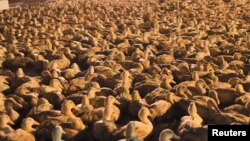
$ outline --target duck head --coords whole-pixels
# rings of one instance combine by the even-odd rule
[[[159,141],[171,141],[173,139],[180,140],[180,137],[175,134],[171,129],[166,129],[162,130],[159,137]]]
[[[62,84],[61,83],[58,79],[53,79],[49,82],[51,83],[49,84],[51,87],[58,88],[58,90],[62,90],[63,88]]]
[[[161,84],[162,87],[169,90],[172,89],[171,83],[176,84],[176,82],[174,81],[172,76],[164,76]]]
[[[8,124],[10,125],[14,125],[14,123],[10,118],[8,115],[1,115],[0,118],[0,127],[2,127]]]
[[[166,96],[166,101],[171,102],[169,103],[173,104],[180,101],[182,98],[173,93],[168,93]]]
[[[197,112],[197,108],[195,102],[191,102],[188,108],[188,112],[191,118],[190,119],[189,123],[189,127],[194,128],[201,127],[202,125],[203,120],[199,115]]]
[[[142,107],[138,113],[138,118],[139,116],[140,121],[146,124],[150,123],[151,124],[150,120],[148,119],[151,117],[153,117],[153,115],[151,114],[149,109],[145,107]]]
[[[229,79],[228,82],[228,83],[232,85],[232,87],[234,87],[238,84],[243,82],[243,80],[238,77],[233,77]]]
[[[246,93],[246,90],[245,92],[244,88],[242,84],[237,84],[235,87],[236,92],[240,95],[242,95]]]
[[[207,85],[204,80],[200,79],[196,81],[195,86],[196,89],[200,95],[202,95],[206,94],[206,89],[210,89]]]
[[[218,96],[218,93],[214,90],[210,90],[208,94],[208,96],[212,98],[213,100],[214,98],[214,100],[218,106],[220,103]]]
[[[39,98],[38,101],[37,105],[38,104],[39,105],[46,104],[50,104],[48,100],[44,98]]]
[[[33,133],[37,130],[33,127],[35,126],[39,126],[41,124],[39,123],[32,118],[28,117],[29,118],[25,118],[22,123],[21,126],[22,129],[28,132]]]
[[[224,70],[222,69],[227,69],[227,68],[229,65],[227,61],[225,60],[223,56],[219,56],[218,59],[219,64],[221,69]]]
[[[15,57],[13,53],[8,53],[6,57],[6,60],[11,60],[15,59]]]
[[[62,135],[65,134],[66,134],[66,133],[61,126],[57,126],[53,129],[52,134],[52,141],[64,141],[62,139]]]
[[[55,69],[51,70],[51,71],[50,75],[51,73],[51,78],[54,79],[58,79],[60,75],[60,71],[58,69]]]
[[[178,67],[180,72],[184,74],[192,74],[190,70],[189,64],[187,62],[183,62],[179,64]]]
[[[26,76],[25,75],[25,73],[24,73],[22,68],[18,68],[16,72],[16,75],[18,78]]]
[[[192,97],[192,94],[185,85],[181,85],[177,87],[176,91],[176,95],[177,95],[184,98],[188,99],[188,98]]]
[[[93,87],[91,87],[87,90],[88,92],[88,97],[89,99],[97,97],[96,96],[96,92],[100,92],[101,90],[97,88]]]
[[[71,66],[71,69],[76,70],[80,70],[80,69],[77,63],[73,63]]]
[[[4,104],[6,112],[8,113],[12,111],[13,109],[13,107],[11,101],[8,99],[6,99]]]
[[[14,110],[15,109],[19,109],[23,107],[22,105],[17,102],[14,98],[8,98],[4,101],[6,101],[10,102]],[[20,101],[22,100],[24,99],[20,99]],[[17,98],[19,98],[18,96]]]
[[[141,97],[138,90],[134,90],[132,93],[132,99],[133,101],[137,101],[141,99]]]
[[[116,98],[112,96],[108,96],[105,101],[106,106],[116,104],[120,105],[120,103]]]
[[[87,105],[86,106],[90,104],[88,96],[84,95],[83,96],[81,104],[83,105]]]
[[[74,102],[70,100],[65,100],[62,105],[61,110],[62,114],[69,117],[70,118],[76,118],[74,114],[72,112],[73,109],[78,110]]]

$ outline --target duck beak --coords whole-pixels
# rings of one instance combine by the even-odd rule
[[[115,98],[115,104],[116,104],[120,105],[121,103],[117,100]]]
[[[22,108],[23,106],[21,104],[17,103],[16,102],[14,106],[17,106],[17,108]]]
[[[40,123],[36,121],[34,121],[33,125],[38,126],[40,125]]]
[[[8,123],[10,125],[14,125],[14,122],[10,120]]]
[[[71,109],[77,112],[81,112],[80,111],[79,107],[75,106]]]
[[[180,137],[175,134],[174,133],[172,139],[179,140],[180,140]]]
[[[66,133],[62,128],[62,134],[66,134]]]
[[[154,111],[150,109],[150,115],[149,113],[148,118],[152,121],[155,119],[156,115],[155,116],[155,111]]]
[[[175,84],[177,83],[173,80],[172,79],[171,83]]]

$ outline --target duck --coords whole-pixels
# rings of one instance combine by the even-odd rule
[[[5,100],[6,98],[4,97],[6,96],[1,93],[0,94],[0,112],[4,112],[5,111],[4,102],[5,104]]]
[[[134,91],[133,91],[131,95],[132,95],[132,97],[131,101],[129,101],[128,107],[128,111],[129,115],[133,116],[134,117],[138,116],[138,113],[142,107],[147,107],[148,105],[148,103],[144,100],[146,99],[142,99],[138,91],[136,90]]]
[[[80,117],[85,123],[90,124],[94,124],[95,122],[101,120],[103,116],[103,112],[104,108],[102,107],[96,108],[91,104],[88,96],[86,95],[84,95],[82,99],[82,103],[78,105],[77,105],[81,112],[80,112],[81,114],[79,115]],[[109,102],[111,102],[110,100]]]
[[[117,130],[117,127],[114,120],[113,121],[111,117],[113,113],[113,108],[110,106],[106,106],[103,113],[103,118],[100,120],[95,122],[93,126],[93,133],[95,138],[99,140],[107,141],[110,140],[114,140],[114,135],[112,133]]]
[[[110,119],[114,121],[117,121],[120,117],[120,110],[117,106],[113,105],[116,104],[120,105],[121,104],[116,98],[112,96],[108,96],[106,99],[105,104],[106,107],[108,107],[112,108],[112,113]]]
[[[24,95],[33,91],[40,88],[40,86],[39,82],[35,80],[31,80],[31,81],[26,82],[22,84],[18,87],[16,88],[15,93],[17,94]]]
[[[159,137],[158,141],[167,141],[176,140],[180,140],[180,137],[175,134],[173,130],[169,129],[166,129],[162,130],[159,136]]]
[[[180,136],[181,139],[179,140],[184,141],[191,141],[189,140],[196,141],[207,141],[208,133],[208,127],[207,125],[199,128],[194,129],[196,130],[188,130],[182,134]]]
[[[240,96],[235,99],[235,103],[237,103],[243,105],[247,104],[250,100],[250,93],[245,93],[245,94]]]
[[[173,80],[173,76],[163,76],[162,83],[161,82],[160,86],[165,89],[170,90],[172,89],[171,82],[172,84],[176,84],[177,83]]]
[[[148,107],[152,115],[152,118],[160,118],[164,117],[164,120],[167,113],[168,115],[168,112],[171,108],[173,103],[172,103],[168,101],[163,100],[159,100],[149,105]]]
[[[122,80],[122,84],[124,88],[129,89],[131,88],[132,84],[133,78],[129,71],[126,71],[126,70],[121,74]]]
[[[191,99],[195,101],[197,103],[201,103],[199,104],[211,102],[215,104],[215,105],[219,105],[220,103],[220,99],[219,101],[218,94],[217,93],[211,92],[209,90],[209,92],[208,96],[193,96]],[[218,109],[217,107],[216,109]]]
[[[137,62],[142,58],[143,58],[144,54],[143,51],[140,50],[140,48],[135,48],[134,52],[131,54],[131,57],[132,61]]]
[[[13,121],[12,123],[12,121],[8,115],[1,115],[0,118],[0,131],[3,132],[4,132],[4,134],[10,133],[11,132],[15,130],[10,126],[12,125],[13,127],[14,123]]]
[[[31,141],[35,141],[35,139],[34,135],[22,129],[18,129],[16,130],[15,130],[7,134],[6,135],[4,139],[6,141],[27,141],[27,140]]]
[[[39,123],[32,118],[30,117],[26,117],[28,118],[23,119],[21,126],[22,129],[30,133],[34,134],[36,130],[34,127],[34,126],[38,126],[41,124]]]
[[[12,89],[13,87],[14,89],[20,86],[20,85],[29,81],[30,81],[34,80],[30,77],[26,75],[25,74],[22,68],[18,68],[15,74],[15,76],[14,76],[10,79],[9,83]]]
[[[176,91],[176,95],[186,99],[193,97],[193,95],[189,90],[187,87],[188,86],[183,85],[179,85],[178,87],[177,85]]]
[[[80,74],[81,71],[78,65],[76,64],[78,63],[73,63],[70,68],[67,69],[62,72],[62,76],[63,74],[64,78],[69,79],[71,79],[75,77],[79,74]]]
[[[61,113],[66,116],[70,119],[72,119],[76,118],[76,117],[72,111],[74,109],[78,110],[74,102],[70,100],[65,100],[62,104],[61,109]]]
[[[206,89],[210,89],[207,85],[205,81],[201,79],[200,79],[195,82],[195,86],[194,87],[190,86],[187,87],[192,94],[195,95],[206,95],[207,91]]]
[[[29,114],[28,115],[38,114],[39,113],[45,111],[53,110],[54,108],[55,107],[51,104],[50,104],[48,100],[44,98],[39,98],[36,106],[31,109]]]
[[[78,104],[77,106],[80,110],[80,111],[84,113],[90,111],[94,109],[94,106],[90,104],[89,99],[87,95],[83,95],[82,98],[81,104]]]
[[[78,92],[76,91],[84,90],[85,86],[86,85],[88,81],[87,82],[86,77],[79,77],[72,79],[69,81],[69,85],[67,91],[69,93]]]
[[[120,141],[142,141],[144,140],[140,139],[134,135],[135,129],[135,125],[136,124],[132,123],[128,125],[126,132],[126,138],[124,139],[117,140]]]
[[[20,114],[16,111],[14,110],[10,100],[6,99],[8,100],[5,100],[5,104],[4,102],[6,114],[10,117],[11,121],[15,122],[13,123],[17,122],[18,118],[19,120]]]
[[[25,100],[21,97],[15,95],[9,94],[7,98],[4,98],[4,101],[6,101],[10,102],[14,110],[18,111],[22,109],[22,108],[26,108],[28,104],[27,105],[27,101],[26,103]]]
[[[142,82],[138,84],[134,84],[134,89],[132,90],[136,90],[140,92],[138,93],[142,96],[140,97],[145,97],[146,95],[159,87],[159,86],[156,82],[152,82],[148,81],[150,82]]]
[[[180,124],[178,128],[178,132],[181,134],[182,133],[186,131],[184,130],[193,129],[199,128],[203,126],[202,123],[203,125],[203,120],[197,112],[197,108],[195,102],[192,102],[189,104],[188,111],[189,116],[183,116],[181,119]]]
[[[216,93],[217,93],[219,101],[220,101],[220,106],[229,106],[233,104],[234,104],[234,103],[236,99],[237,98],[242,94],[240,93],[245,93],[241,90],[243,89],[240,89],[240,85],[237,85],[236,88],[238,89],[232,89],[234,88],[228,89],[223,89],[219,88],[219,89],[210,90],[208,94],[209,95]]]
[[[213,115],[212,116],[217,118],[213,118],[213,120],[208,121],[212,124],[220,123],[223,124],[230,124],[234,123],[245,124],[249,124],[249,116],[243,115],[244,114],[239,114],[234,112],[230,113],[232,112],[227,113],[225,112],[222,112],[218,113],[213,113]]]
[[[150,48],[149,47],[145,49],[144,52],[144,57],[139,60],[140,64],[142,64],[145,70],[147,70],[150,66],[150,62],[149,58],[152,57],[149,55],[153,54]]]
[[[63,54],[62,54],[60,59],[51,60],[47,66],[46,68],[50,69],[52,69],[50,68],[63,70],[70,66],[70,60]]]
[[[174,60],[174,56],[165,54],[161,54],[163,55],[159,55],[154,59],[155,63],[160,64],[171,64]]]
[[[237,104],[233,104],[233,105],[226,107],[223,109],[223,112],[237,114],[241,114],[247,116],[249,115],[249,111],[247,107],[244,105]]]
[[[58,125],[57,127],[56,125],[52,132],[52,141],[65,141],[63,140],[62,139],[62,135],[66,133],[61,126]]]
[[[191,75],[192,74],[190,70],[189,65],[185,62],[178,64],[178,66],[172,66],[170,69],[172,72],[176,82],[178,83],[187,81],[191,79],[192,78]]]
[[[0,86],[1,84],[0,92],[2,92],[10,90],[11,86],[10,88],[9,83],[6,79],[9,77],[0,76]]]
[[[60,124],[60,125],[63,129],[65,132],[66,140],[68,140],[72,139],[81,132],[85,130],[87,128],[86,125],[84,125],[81,119],[82,118],[75,117],[77,118],[71,119],[69,119],[69,121],[65,123]]]
[[[129,124],[135,124],[135,128],[134,135],[138,137],[138,138],[143,140],[150,135],[153,130],[153,125],[151,121],[149,120],[148,116],[152,116],[149,109],[145,107],[142,107],[139,112],[138,115],[140,121],[131,121],[117,130],[114,134],[118,139],[126,137],[126,131]]]
[[[57,79],[52,79],[50,82],[49,86],[45,85],[41,85],[40,89],[40,93],[44,95],[49,94],[55,92],[62,92],[63,88],[63,87],[59,80]]]
[[[46,121],[44,120],[49,120],[53,121],[51,120],[58,121],[59,123],[63,122],[67,122],[69,119],[73,119],[76,118],[75,114],[71,111],[74,110],[79,111],[79,110],[76,106],[73,101],[69,100],[65,100],[61,105],[61,110],[53,110],[43,111],[33,115],[31,117],[35,119],[36,121],[41,122]]]

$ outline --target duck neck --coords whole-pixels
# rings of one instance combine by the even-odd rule
[[[199,74],[197,71],[194,71],[192,76],[195,82],[196,81],[200,79]]]
[[[180,90],[177,94],[181,97],[187,99],[189,98],[187,96],[184,92],[184,90]]]
[[[173,138],[167,135],[166,135],[162,137],[161,136],[160,141],[171,141],[171,138]]]
[[[106,106],[104,110],[103,116],[103,120],[106,121],[111,121],[112,107],[110,106]]]
[[[196,90],[198,91],[199,95],[203,95],[207,92],[206,91],[203,87],[202,84],[198,83],[197,85],[196,83]]]
[[[73,109],[70,107],[66,107],[66,106],[61,110],[62,112],[62,114],[71,118],[75,118],[75,116],[72,112],[71,110]]]
[[[88,92],[88,97],[89,99],[97,97],[96,96],[96,90],[93,90],[93,89]]]
[[[62,138],[62,133],[56,133],[53,135],[53,139],[51,140],[56,141],[64,141],[60,138]]]
[[[150,51],[151,50],[147,48],[145,51],[144,55],[144,59],[147,60],[148,60]]]
[[[240,94],[241,95],[246,93],[246,92],[243,87],[244,86],[238,85],[236,85],[236,92]]]
[[[0,128],[4,127],[8,125],[6,122],[2,121],[0,123]]]
[[[15,112],[13,108],[11,107],[13,106],[7,106],[6,108],[6,112],[9,116],[13,116],[11,115],[15,114]]]
[[[148,117],[146,116],[148,115],[141,115],[139,118],[142,123],[152,126],[152,124]]]
[[[77,121],[74,123],[73,124],[74,129],[81,130],[82,130],[86,127],[85,126],[82,122],[83,121]]]

